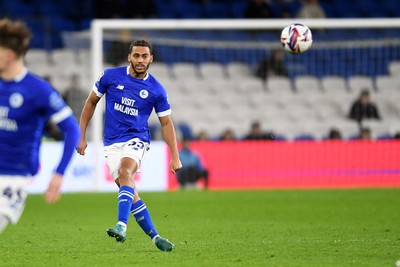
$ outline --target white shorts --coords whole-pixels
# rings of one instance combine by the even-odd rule
[[[135,138],[126,142],[120,143],[116,143],[109,146],[105,146],[104,149],[106,159],[110,172],[114,179],[117,179],[119,175],[118,172],[120,166],[120,162],[122,158],[126,157],[135,160],[138,166],[137,171],[138,171],[145,153],[149,150],[149,143],[144,142],[137,138]]]
[[[18,176],[0,175],[0,216],[4,216],[9,219],[11,223],[16,224],[19,220],[21,216],[24,209],[27,196],[27,191],[26,193],[25,187],[30,181],[30,177],[22,176]]]

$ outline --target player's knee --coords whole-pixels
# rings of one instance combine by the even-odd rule
[[[119,170],[119,180],[122,180],[129,179],[133,176],[135,172],[134,173],[134,169],[126,167],[121,167]]]

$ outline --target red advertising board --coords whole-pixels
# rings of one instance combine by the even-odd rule
[[[210,173],[209,189],[218,190],[304,188],[341,188],[374,187],[400,187],[400,141],[332,141],[310,142],[281,142],[261,141],[203,142],[192,142],[191,148],[199,154]],[[169,174],[169,189],[173,190],[178,188],[175,175]]]

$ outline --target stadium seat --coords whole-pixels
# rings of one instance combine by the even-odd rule
[[[295,89],[298,94],[308,95],[312,95],[319,94],[322,92],[320,86],[320,82],[318,78],[314,76],[304,75],[306,76],[297,76],[294,81]]]
[[[343,77],[337,76],[326,76],[321,79],[322,88],[325,94],[330,95],[347,93],[347,88],[346,81]]]
[[[236,1],[229,5],[231,17],[234,18],[242,19],[245,18],[245,11],[247,7],[247,3],[246,2]]]
[[[179,80],[198,79],[200,78],[198,68],[195,64],[191,63],[182,62],[178,63],[177,63],[172,66],[172,70],[174,74],[174,77]]]
[[[203,4],[205,18],[219,18],[217,19],[229,18],[229,10],[227,5],[223,3],[214,2],[210,1],[212,2],[205,2],[204,6]]]
[[[400,17],[400,2],[391,0],[384,0],[382,4],[383,5],[385,6],[389,13],[389,16],[392,17]]]
[[[247,102],[247,103],[249,106],[249,108],[253,109],[259,107],[268,107],[272,106],[276,109],[278,109],[279,103],[276,99],[270,96],[271,95],[264,91],[260,92],[252,92],[254,93],[248,95]]]
[[[59,49],[53,49],[51,55],[53,63],[57,66],[61,66],[65,64],[75,64],[79,61],[78,58],[78,53],[70,49],[61,48]]]
[[[248,65],[244,63],[240,62],[230,62],[232,63],[228,63],[226,67],[227,73],[229,78],[233,80],[237,80],[251,76],[250,70]]]
[[[337,103],[336,103],[330,99],[326,98],[325,101],[321,101],[322,99],[319,101],[315,103],[315,107],[314,108],[316,115],[319,119],[321,121],[329,121],[333,119],[340,119],[346,116],[347,114],[345,114],[343,110],[339,107],[338,107]],[[347,113],[347,109],[346,112]]]
[[[63,11],[61,7],[55,3],[51,1],[40,1],[40,3],[37,3],[37,9],[39,13],[44,15],[50,17],[50,16],[55,17],[63,16]]]
[[[356,18],[361,16],[360,12],[352,3],[345,1],[335,1],[334,3],[337,16],[339,17],[348,18]]]
[[[303,104],[299,102],[295,103],[289,104],[288,103],[287,108],[283,109],[286,110],[281,112],[288,112],[288,116],[289,116],[295,121],[301,122],[302,124],[308,121],[317,121],[318,117],[318,113],[316,112],[316,108],[312,107],[308,107]]]
[[[292,90],[292,84],[291,80],[287,77],[280,76],[276,76],[274,77],[269,77],[266,83],[266,87],[268,92],[272,94],[280,95],[281,94],[291,94],[295,91]]]
[[[199,65],[199,70],[202,78],[207,80],[214,79],[226,79],[227,77],[224,66],[222,64],[214,62],[204,62]]]
[[[221,93],[212,95],[213,97],[218,99],[219,105],[221,105],[221,108],[224,109],[231,110],[233,114],[237,114],[241,112],[236,112],[238,104],[239,102],[243,107],[248,103],[247,99],[243,97],[243,95],[232,92],[229,93],[225,92],[221,92]],[[250,107],[245,107],[248,108],[252,108]]]
[[[389,74],[393,76],[399,76],[400,74],[400,61],[393,61],[389,63]]]
[[[19,1],[13,0],[15,1],[2,1],[1,6],[2,15],[6,15],[5,14],[17,16],[18,18],[29,17],[33,17],[35,14],[36,9],[34,5],[31,5],[27,3],[24,2],[26,1]]]
[[[359,76],[355,75],[357,76],[352,76],[348,78],[348,83],[351,95],[359,95],[360,92],[365,89],[369,90],[372,93],[374,93],[375,89],[373,81],[370,76]]]
[[[191,94],[194,96],[199,95],[204,95],[211,94],[214,90],[214,88],[211,83],[206,80],[199,79],[195,79],[191,80],[187,79],[181,82],[182,93]]]
[[[400,77],[384,75],[385,76],[377,76],[375,80],[375,82],[376,88],[379,94],[381,93],[388,94],[386,93],[392,94],[396,94],[396,93],[400,94]]]
[[[157,79],[165,80],[169,79],[168,80],[173,78],[172,75],[173,75],[171,70],[169,66],[165,63],[159,62],[160,63],[155,62],[157,63],[152,63],[149,69],[149,72],[154,75]]]
[[[254,92],[264,92],[265,90],[264,82],[260,79],[256,78],[252,78],[248,79],[245,79],[237,81],[238,85],[237,86],[239,92],[246,94],[251,94]]]
[[[218,80],[214,80],[210,85],[213,89],[213,91],[217,91],[215,92],[222,91],[227,92],[227,93],[231,92],[235,92],[239,89],[237,89],[238,85],[235,81],[223,79],[216,79]]]
[[[384,93],[384,94],[375,95],[373,99],[377,106],[381,117],[382,117],[384,121],[395,120],[399,121],[398,120],[399,117],[400,119],[400,107],[398,103],[398,99],[400,99],[400,94],[395,95],[389,94]]]
[[[29,49],[25,57],[25,59],[26,63],[29,68],[32,66],[36,66],[40,69],[40,65],[49,64],[50,64],[50,53],[43,49]]]
[[[172,18],[191,19],[202,18],[204,17],[204,13],[201,7],[201,4],[199,3],[194,2],[190,1],[180,1],[179,3],[170,5],[175,13],[175,17]]]

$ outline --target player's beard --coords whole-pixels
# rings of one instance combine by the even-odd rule
[[[133,71],[136,75],[142,75],[146,73],[150,65],[150,63],[147,65],[143,71],[138,71],[135,66],[131,61],[130,64]],[[144,64],[143,66],[145,66]]]

